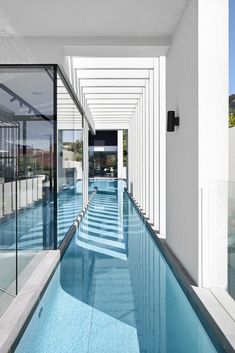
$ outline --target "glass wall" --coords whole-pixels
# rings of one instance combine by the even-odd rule
[[[57,164],[58,180],[57,189],[58,193],[57,204],[57,217],[58,239],[58,245],[59,245],[75,219],[82,210],[83,206],[82,186],[83,166],[83,153],[82,130],[82,116],[75,105],[65,86],[61,76],[57,75],[57,88],[58,92],[57,97],[57,156]]]
[[[17,155],[17,145],[13,142],[17,140],[18,132],[18,124],[9,120],[1,114],[0,119],[0,315],[4,312],[4,308],[9,304],[16,293],[16,226],[17,228],[16,219],[16,183],[17,161],[16,157]]]
[[[105,131],[98,131],[94,137],[90,132],[89,137],[89,178],[96,177],[117,177],[117,131],[107,130]]]
[[[228,236],[227,243],[228,252],[227,256],[228,270],[228,291],[235,300],[235,64],[235,23],[234,19],[235,7],[235,0],[230,0],[229,3],[229,117],[228,121],[229,131],[229,184],[226,183],[226,191],[228,195]]]
[[[117,177],[117,151],[106,151],[101,152],[99,151],[95,151],[91,148],[89,148],[89,177]]]
[[[0,315],[24,284],[43,257],[49,249],[57,249],[66,234],[83,207],[82,186],[83,169],[82,165],[83,156],[82,130],[83,120],[82,109],[68,81],[57,65],[0,65]]]

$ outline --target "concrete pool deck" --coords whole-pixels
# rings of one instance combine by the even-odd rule
[[[33,273],[17,296],[14,299],[0,320],[0,352],[3,353],[11,352],[11,348],[30,318],[33,311],[40,301],[45,289],[53,274],[60,260],[60,250],[51,250],[45,255],[41,262]]]

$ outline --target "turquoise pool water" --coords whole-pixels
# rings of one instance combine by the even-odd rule
[[[71,242],[42,299],[16,349],[17,353],[63,353],[67,352],[88,353],[208,353],[217,352],[174,276],[133,205],[124,191],[124,183],[111,180],[104,181],[95,181],[89,188],[98,187],[98,193],[93,199],[89,208],[78,230]]]
[[[43,249],[43,206],[43,202],[38,202],[37,204],[33,204],[19,212],[17,219],[17,236],[18,242],[17,246],[19,250],[39,250]],[[76,190],[66,190],[58,195],[57,204],[58,202],[57,222],[58,232],[57,237],[58,247],[64,238],[71,225],[82,210],[82,181],[77,182]],[[13,213],[12,217],[6,218],[6,220],[0,220],[0,249],[16,249],[16,231],[15,216]]]

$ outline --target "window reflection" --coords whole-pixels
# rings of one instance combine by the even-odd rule
[[[58,76],[58,94],[57,103],[58,107],[57,142],[57,163],[58,183],[57,187],[58,191],[57,204],[57,224],[58,234],[57,241],[59,246],[61,242],[76,218],[82,210],[83,206],[82,187],[82,177],[83,167],[82,163],[83,153],[82,130],[82,116],[78,111],[73,101],[67,92],[63,82]]]
[[[45,254],[45,250],[57,248],[65,236],[71,225],[82,209],[82,156],[83,152],[82,133],[82,116],[70,93],[64,76],[56,75],[60,71],[57,66],[47,66],[23,65],[19,66],[4,65],[0,67],[0,316],[9,303],[11,299],[1,300],[6,293],[16,295],[34,270]]]

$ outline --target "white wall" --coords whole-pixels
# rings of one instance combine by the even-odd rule
[[[208,222],[210,215],[213,210],[209,197],[208,184],[211,185],[211,179],[222,180],[228,180],[228,0],[199,0],[199,26],[198,30],[199,34],[198,54],[199,60],[199,86],[198,88],[199,94],[199,190],[203,191],[202,195],[203,199],[202,220],[202,246],[203,250],[202,259],[202,281],[205,286],[221,286],[226,287],[227,281],[227,209],[224,202],[224,206],[220,211],[221,220],[219,228],[214,232],[210,232],[210,226]],[[226,190],[222,187],[217,188],[219,194],[222,190],[222,199],[227,200]]]
[[[167,133],[167,229],[167,242],[196,282],[205,286],[223,286],[226,275],[226,245],[224,240],[227,236],[226,223],[220,224],[220,234],[211,234],[209,222],[212,210],[208,194],[211,179],[217,179],[228,180],[228,152],[227,103],[228,99],[227,84],[227,59],[228,55],[227,44],[228,35],[227,28],[227,0],[189,0],[188,4],[172,39],[172,46],[167,58],[167,110],[175,110],[180,117],[180,125],[174,133]],[[226,208],[223,208],[223,218],[226,219]],[[225,270],[222,274],[220,270],[221,266]],[[219,244],[220,250],[215,246]],[[225,259],[222,264],[220,259]]]
[[[194,279],[197,280],[198,276],[198,73],[198,53],[197,49],[198,33],[197,1],[190,0],[172,39],[172,46],[167,57],[167,110],[175,110],[180,117],[180,126],[173,132],[168,132],[166,142],[166,236],[168,244]]]

